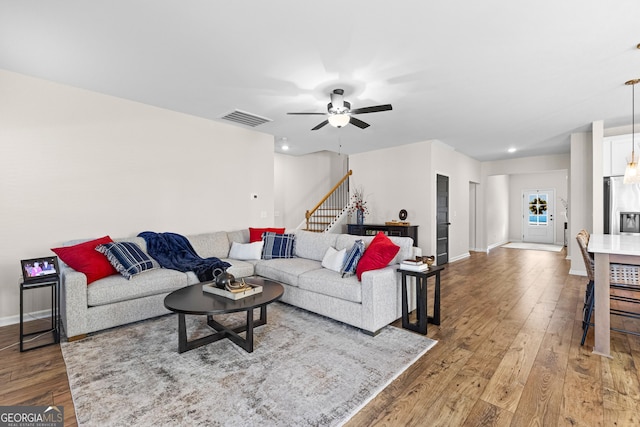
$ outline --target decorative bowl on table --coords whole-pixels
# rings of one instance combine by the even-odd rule
[[[230,284],[234,282],[235,278],[232,274],[225,271],[216,276],[215,281],[215,285],[217,288],[224,289]]]

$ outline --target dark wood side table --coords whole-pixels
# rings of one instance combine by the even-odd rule
[[[35,349],[60,342],[60,283],[58,275],[54,277],[27,283],[21,280],[20,283],[20,351],[22,352]],[[41,329],[36,331],[25,333],[24,322],[24,291],[42,288],[49,287],[51,291],[51,324],[49,328]],[[47,334],[51,332],[53,341],[31,347],[25,348],[24,343],[26,337],[37,335]]]
[[[428,270],[419,272],[401,269],[396,270],[402,275],[402,327],[423,334],[427,333],[427,322],[440,326],[440,272],[444,270],[444,266],[433,266]],[[417,317],[416,322],[409,322],[407,276],[415,277],[416,281],[416,311]],[[433,311],[433,316],[428,316],[427,305],[427,279],[432,276],[435,276],[435,287]]]

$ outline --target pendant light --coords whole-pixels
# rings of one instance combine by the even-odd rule
[[[631,159],[627,165],[623,181],[625,184],[640,183],[640,172],[638,169],[638,164],[636,160],[635,153],[635,85],[640,82],[640,79],[635,79],[625,82],[625,85],[632,85],[632,148]]]

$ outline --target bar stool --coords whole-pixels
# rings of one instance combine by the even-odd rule
[[[610,299],[614,301],[636,304],[640,304],[640,299],[631,297],[624,294],[630,292],[640,292],[640,266],[621,264],[611,264],[610,277]],[[590,235],[587,231],[583,229],[578,234],[576,238],[583,257],[589,280],[585,293],[585,302],[583,306],[583,334],[580,345],[584,345],[589,327],[593,325],[591,318],[593,314],[594,304],[594,278],[595,272],[593,255],[588,252],[588,246]],[[614,315],[636,319],[640,319],[640,312],[629,311],[616,308],[611,308],[610,313]],[[612,327],[611,330],[636,335],[640,335],[638,332],[621,329]],[[623,291],[624,293],[619,293],[615,291]]]

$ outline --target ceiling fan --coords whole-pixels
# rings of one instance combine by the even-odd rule
[[[334,89],[330,95],[331,101],[327,107],[328,113],[310,112],[286,113],[290,115],[328,115],[327,119],[315,126],[312,130],[317,130],[329,124],[335,127],[340,128],[350,123],[355,126],[364,129],[371,126],[367,123],[352,116],[354,115],[392,110],[392,105],[388,104],[382,105],[351,109],[351,104],[343,99],[344,89]]]

